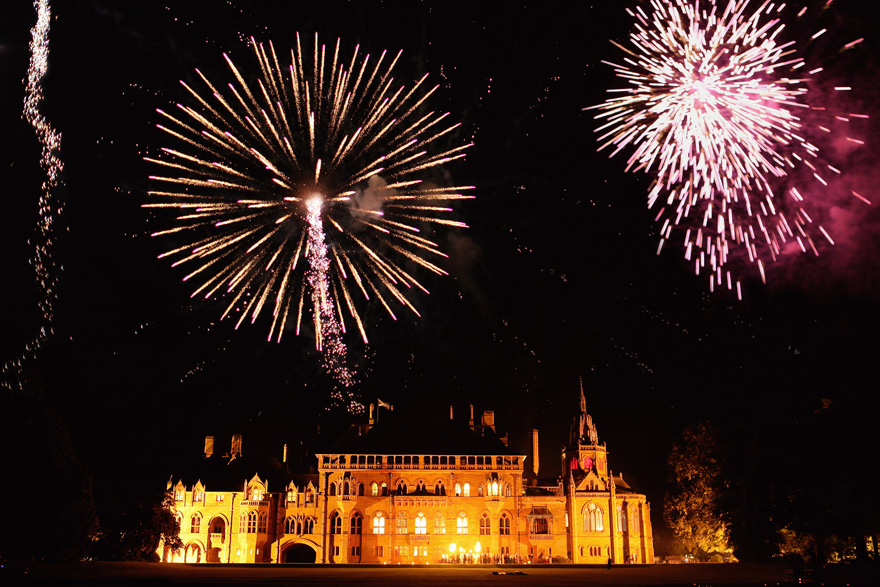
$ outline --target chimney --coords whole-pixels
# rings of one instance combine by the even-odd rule
[[[282,461],[283,463],[287,463],[288,455],[288,445],[285,443],[283,446],[283,456]]]
[[[470,409],[469,426],[471,430],[474,430],[474,423],[473,408],[473,404],[470,404]]]
[[[241,434],[233,434],[231,444],[230,456],[234,456],[241,457],[241,450],[242,438]]]
[[[485,429],[487,427],[495,431],[494,411],[488,411],[484,410],[482,416],[482,425]]]
[[[533,470],[536,477],[538,476],[539,466],[539,434],[538,429],[533,429],[532,434]]]
[[[369,428],[372,429],[372,428],[375,424],[374,413],[375,408],[375,404],[371,403],[369,406]]]
[[[205,458],[209,458],[213,455],[214,447],[214,436],[206,436],[205,439],[204,450],[204,454]]]
[[[450,420],[452,420],[454,419],[453,414],[453,405],[450,405],[449,412],[450,416]]]

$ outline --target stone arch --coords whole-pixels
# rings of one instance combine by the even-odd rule
[[[199,541],[191,541],[186,546],[184,550],[184,562],[189,563],[199,563],[203,562],[205,549],[203,544]]]
[[[318,554],[318,550],[316,546],[307,541],[292,541],[284,544],[281,548],[281,563],[313,563],[317,562]]]

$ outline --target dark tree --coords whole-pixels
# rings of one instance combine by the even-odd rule
[[[156,561],[160,558],[157,553],[160,543],[176,551],[184,546],[179,536],[180,526],[172,511],[172,496],[170,491],[158,495],[149,503],[138,502],[128,507],[119,517],[114,528],[108,529],[101,538],[100,557],[105,559],[143,561]]]
[[[6,473],[0,495],[6,507],[4,515],[4,531],[0,533],[0,557],[9,560],[80,560],[88,556],[97,525],[90,475],[77,457],[68,430],[56,412],[46,401],[38,385],[31,385],[23,391],[0,390],[0,439],[4,453]]]

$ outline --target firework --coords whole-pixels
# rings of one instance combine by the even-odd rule
[[[48,69],[49,47],[49,36],[51,25],[51,8],[48,0],[34,0],[34,6],[38,19],[31,31],[30,58],[22,117],[32,126],[41,145],[41,164],[45,177],[41,187],[38,205],[39,213],[39,235],[32,262],[38,287],[41,294],[39,302],[43,323],[35,337],[27,344],[24,352],[18,358],[6,362],[2,368],[4,386],[11,384],[5,375],[12,375],[17,387],[21,386],[19,371],[23,362],[33,357],[41,349],[51,333],[60,271],[54,255],[58,228],[58,217],[63,213],[63,202],[58,195],[64,163],[60,157],[61,134],[53,128],[41,111],[43,96],[43,80]]]
[[[376,300],[393,318],[401,305],[418,314],[410,298],[414,290],[428,291],[412,274],[417,267],[445,275],[437,261],[446,256],[430,233],[438,226],[465,227],[450,216],[453,201],[470,198],[469,187],[435,187],[422,177],[442,164],[463,157],[468,144],[445,149],[437,148],[459,125],[446,122],[448,114],[426,110],[426,101],[437,88],[426,88],[425,76],[409,87],[397,84],[391,74],[400,55],[361,56],[359,46],[344,63],[338,39],[334,48],[320,44],[316,34],[312,51],[303,51],[299,37],[284,66],[273,45],[252,44],[261,75],[249,81],[228,55],[223,55],[235,81],[219,87],[197,70],[200,90],[181,81],[193,103],[177,105],[176,113],[158,112],[165,120],[158,126],[179,145],[147,159],[164,170],[150,179],[163,187],[149,193],[159,201],[145,206],[178,210],[174,227],[154,233],[178,242],[162,256],[191,268],[183,280],[197,282],[192,296],[229,298],[223,316],[237,315],[236,327],[248,318],[253,323],[264,310],[272,314],[268,337],[279,341],[286,326],[294,324],[299,334],[304,312],[312,310],[317,348],[327,351],[346,330],[346,322],[354,324],[365,342],[368,336],[356,300]]]
[[[652,173],[655,179],[648,194],[648,206],[659,208],[655,219],[661,224],[658,252],[677,226],[684,234],[682,241],[685,257],[693,263],[697,273],[709,271],[710,286],[741,287],[723,267],[735,254],[756,264],[764,280],[766,263],[777,258],[789,242],[797,242],[801,250],[817,252],[814,234],[828,235],[800,206],[804,199],[791,177],[794,170],[805,170],[822,184],[837,169],[820,163],[819,149],[808,140],[803,117],[809,110],[804,101],[809,79],[818,69],[798,75],[804,64],[792,43],[780,40],[784,25],[779,18],[785,5],[765,1],[749,12],[749,0],[651,0],[651,12],[626,10],[636,19],[630,49],[617,44],[627,54],[622,64],[608,63],[629,85],[598,106],[600,149],[611,149],[613,154],[632,147],[626,170]]]

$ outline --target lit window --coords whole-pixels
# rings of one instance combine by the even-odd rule
[[[198,534],[200,532],[201,516],[198,514],[194,514],[191,519],[191,525],[190,532],[194,534]]]
[[[288,491],[287,496],[287,501],[288,503],[292,503],[296,502],[297,498],[297,494],[295,489],[292,489]]]
[[[388,488],[387,484],[383,482],[381,485],[381,495],[384,496],[388,496]]]
[[[463,496],[470,496],[470,487],[469,483],[465,483],[463,487]]]
[[[261,488],[255,487],[252,489],[251,500],[257,501],[261,501],[263,498],[263,491]]]
[[[371,495],[374,496],[378,496],[379,494],[379,485],[375,482],[373,482],[371,486]]]
[[[415,520],[415,534],[419,535],[423,535],[427,533],[427,520],[422,512],[419,512]]]
[[[586,531],[593,531],[600,532],[604,530],[603,514],[600,508],[596,504],[591,502],[587,506],[584,511],[584,526]]]
[[[407,516],[405,512],[399,512],[396,519],[396,524],[397,534],[408,534],[408,521]]]
[[[479,535],[490,535],[490,521],[488,516],[485,512],[480,518],[479,527]]]
[[[499,494],[499,485],[497,481],[493,481],[490,486],[490,495],[493,496],[498,496]]]
[[[194,497],[194,502],[201,502],[203,499],[203,492],[201,491],[196,491]]]
[[[373,534],[385,534],[385,518],[381,512],[377,512],[374,516],[372,520],[372,524]]]
[[[175,501],[183,501],[184,499],[184,490],[180,489],[178,489],[175,493]]]
[[[216,500],[217,502],[221,502],[224,501],[224,494],[219,494],[217,495],[216,496]]]
[[[461,496],[462,492],[461,484],[457,483],[455,485],[455,496]]]
[[[445,534],[445,518],[443,514],[439,513],[435,516],[434,531],[435,534]]]
[[[618,532],[627,532],[627,520],[626,509],[618,505]]]
[[[468,519],[465,512],[461,512],[457,519],[457,534],[462,535],[468,534]]]

